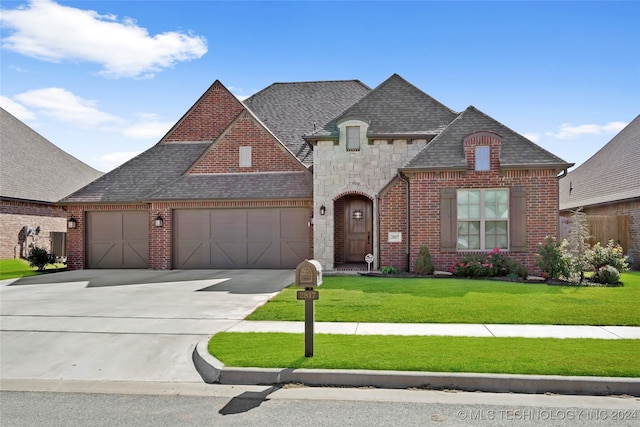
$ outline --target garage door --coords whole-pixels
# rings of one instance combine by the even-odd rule
[[[149,230],[148,212],[88,212],[87,217],[87,268],[148,268],[149,264],[148,236]]]
[[[309,256],[309,230],[308,226],[309,210],[302,208],[261,208],[254,209],[175,210],[174,215],[174,268],[183,269],[214,268],[294,268],[303,260]]]

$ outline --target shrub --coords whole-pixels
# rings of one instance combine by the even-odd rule
[[[601,246],[600,242],[593,246],[588,253],[589,262],[593,267],[596,273],[601,267],[608,266],[614,267],[619,272],[624,272],[629,270],[629,265],[626,263],[622,247],[614,242],[614,241],[610,239],[606,247]]]
[[[557,279],[561,277],[569,278],[571,274],[571,265],[570,260],[565,250],[566,242],[558,242],[557,239],[551,236],[547,236],[544,243],[539,243],[536,256],[536,264],[543,273],[543,276],[547,279]]]
[[[48,264],[55,264],[55,257],[53,254],[49,254],[45,249],[36,247],[32,247],[27,258],[29,263],[30,267],[37,267],[38,271],[43,271]]]
[[[423,245],[418,252],[417,257],[415,264],[415,271],[419,274],[426,275],[430,275],[434,273],[435,268],[432,262],[430,252],[427,246]]]
[[[392,266],[383,266],[381,269],[382,274],[396,274],[398,273],[398,269]]]
[[[510,258],[502,253],[497,247],[489,253],[484,255],[472,254],[465,255],[457,262],[450,267],[449,271],[457,276],[468,277],[498,277],[514,275],[519,277],[526,278],[527,274],[526,270],[518,260]]]
[[[614,284],[618,283],[620,278],[620,273],[615,267],[608,265],[599,268],[594,274],[592,278],[595,282],[606,284]]]

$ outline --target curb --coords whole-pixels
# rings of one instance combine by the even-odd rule
[[[313,386],[373,387],[391,389],[419,388],[441,390],[447,389],[474,392],[516,393],[535,394],[551,393],[567,395],[621,395],[640,396],[640,378],[596,377],[528,375],[455,373],[392,371],[307,369],[275,368],[239,368],[227,367],[208,352],[208,340],[199,341],[193,353],[194,366],[206,384],[245,385],[271,385],[289,383],[297,383]]]

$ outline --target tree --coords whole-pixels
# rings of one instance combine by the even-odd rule
[[[582,211],[582,207],[572,211],[571,220],[569,224],[569,232],[567,238],[567,250],[571,258],[572,273],[579,275],[579,283],[582,284],[584,279],[584,272],[594,268],[589,261],[589,252],[590,246],[587,240],[591,237],[586,214]]]

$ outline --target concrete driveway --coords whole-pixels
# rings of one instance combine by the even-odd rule
[[[192,363],[192,353],[198,341],[220,331],[227,330],[294,280],[294,270],[185,270],[163,271],[135,270],[82,270],[0,281],[0,379],[39,379],[202,382]]]

